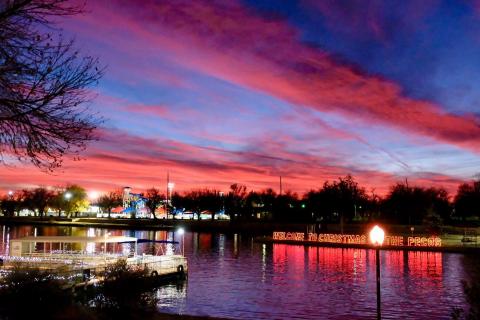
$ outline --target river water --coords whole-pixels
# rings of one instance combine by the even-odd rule
[[[108,232],[112,235],[123,235],[146,239],[179,241],[178,251],[184,246],[189,266],[188,280],[184,283],[164,286],[158,290],[160,312],[199,315],[240,319],[372,319],[376,317],[375,254],[374,250],[309,247],[279,244],[264,244],[255,242],[252,237],[238,234],[186,233],[182,236],[170,231],[141,231],[68,227],[41,227],[25,226],[8,228],[1,226],[2,248],[7,249],[9,239],[32,235],[102,235]],[[382,315],[383,319],[450,319],[453,307],[466,307],[461,281],[469,279],[464,266],[464,258],[461,254],[419,252],[381,251],[381,283]],[[145,244],[139,246],[139,252],[155,252],[173,249],[160,244]]]

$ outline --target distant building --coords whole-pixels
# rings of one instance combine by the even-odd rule
[[[123,194],[123,207],[124,209],[122,213],[133,214],[137,217],[144,217],[148,215],[149,211],[146,206],[147,199],[144,197],[142,193],[132,193],[130,187],[124,187]]]

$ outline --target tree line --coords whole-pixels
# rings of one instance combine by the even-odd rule
[[[10,191],[0,201],[0,210],[4,216],[13,216],[20,211],[24,209],[29,210],[42,217],[46,214],[48,210],[55,211],[60,215],[62,212],[67,216],[71,216],[76,213],[82,212],[87,210],[89,206],[86,190],[78,185],[70,185],[64,188],[57,188],[53,190],[44,187],[40,187],[32,189],[26,189],[14,192]]]
[[[456,195],[452,196],[444,188],[413,186],[408,184],[408,181],[396,183],[390,187],[388,193],[381,197],[373,191],[368,193],[365,188],[358,184],[350,174],[333,181],[327,181],[319,188],[308,192],[300,197],[295,193],[289,192],[278,194],[270,188],[259,192],[252,191],[247,192],[245,186],[234,184],[225,198],[225,209],[227,214],[237,214],[237,217],[248,219],[255,218],[265,218],[277,221],[294,222],[301,222],[322,221],[328,223],[336,223],[362,221],[383,221],[396,224],[421,225],[421,224],[432,225],[448,224],[470,220],[478,220],[480,216],[480,180],[463,183],[458,186]]]
[[[393,184],[386,195],[381,197],[373,192],[368,193],[365,188],[359,185],[350,174],[333,181],[327,181],[319,188],[308,192],[301,196],[290,191],[280,194],[271,189],[256,191],[248,191],[246,186],[241,184],[232,184],[227,192],[222,192],[215,189],[196,189],[181,193],[175,192],[168,198],[156,188],[151,188],[142,194],[145,200],[144,204],[152,213],[161,207],[174,216],[183,212],[190,212],[199,219],[201,213],[208,213],[213,220],[216,213],[226,214],[233,220],[269,220],[281,222],[304,222],[347,223],[376,220],[384,221],[390,223],[412,225],[428,224],[435,225],[476,220],[480,219],[480,180],[459,184],[456,195],[450,195],[444,188],[413,186],[406,181]],[[52,190],[42,187],[9,193],[1,199],[0,209],[4,216],[12,216],[20,210],[27,209],[42,217],[48,209],[70,217],[77,213],[86,211],[90,203],[99,206],[103,212],[110,214],[115,207],[123,206],[122,190],[111,191],[102,195],[97,199],[89,202],[86,190],[76,184],[65,187]],[[154,220],[159,217],[153,213]]]

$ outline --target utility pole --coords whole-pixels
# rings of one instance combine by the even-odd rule
[[[279,193],[281,197],[282,194],[282,176],[280,176],[279,179]]]
[[[168,209],[169,193],[169,173],[167,170],[167,181],[166,188],[167,186],[166,194],[166,198],[165,211],[167,219],[168,219],[168,214],[169,210]]]

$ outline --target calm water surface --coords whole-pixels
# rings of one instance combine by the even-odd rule
[[[373,319],[376,315],[375,254],[372,250],[307,247],[277,244],[256,244],[250,236],[201,233],[186,233],[183,239],[189,266],[189,277],[185,284],[164,286],[158,290],[160,301],[158,308],[164,312],[193,315],[204,315],[240,319]],[[468,278],[463,267],[463,256],[458,254],[417,252],[385,251],[381,253],[382,316],[386,319],[449,319],[453,307],[466,305],[460,280]],[[9,228],[2,226],[2,248],[7,248],[9,239],[30,235],[102,235],[106,232],[116,235],[123,235],[160,240],[183,240],[180,236],[168,231],[139,231],[89,228],[55,227],[38,227],[26,226]],[[139,251],[149,253],[172,248],[160,248],[158,244],[140,245]]]

